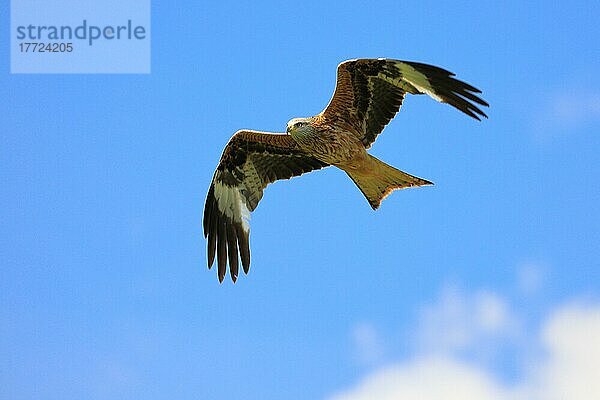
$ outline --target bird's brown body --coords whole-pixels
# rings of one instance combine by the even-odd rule
[[[326,124],[323,117],[319,116],[307,119],[308,126],[290,131],[291,136],[304,151],[321,161],[328,164],[336,166],[342,169],[355,169],[360,168],[364,165],[367,158],[367,153],[364,145],[358,138],[350,126],[345,127],[333,126]]]

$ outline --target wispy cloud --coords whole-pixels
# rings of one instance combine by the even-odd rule
[[[566,134],[593,124],[600,123],[600,91],[594,91],[583,90],[579,91],[575,91],[556,93],[547,96],[545,101],[542,101],[537,112],[534,112],[534,117],[533,121],[535,134],[540,138],[554,137]]]
[[[364,322],[361,322],[353,327],[351,335],[356,358],[359,363],[369,365],[373,365],[381,361],[384,353],[382,341],[378,332],[372,324]]]
[[[508,302],[496,294],[483,291],[470,295],[451,288],[446,288],[437,302],[424,308],[418,331],[427,337],[418,342],[418,348],[412,357],[376,370],[361,380],[358,384],[331,397],[330,400],[361,400],[372,399],[385,400],[409,398],[454,400],[472,398],[480,400],[588,400],[597,399],[600,389],[600,304],[571,303],[556,308],[546,316],[538,334],[533,335],[530,345],[542,349],[541,353],[530,353],[524,370],[516,382],[508,383],[477,360],[468,361],[456,354],[458,350],[482,351],[482,344],[490,340],[517,340],[519,325],[517,313],[509,307]],[[442,344],[434,342],[441,339]]]
[[[448,286],[443,289],[438,301],[426,306],[421,310],[414,336],[416,351],[420,353],[451,354],[458,354],[473,350],[475,345],[479,345],[479,352],[485,343],[487,349],[499,348],[493,345],[519,334],[520,324],[517,317],[510,311],[510,307],[507,300],[496,293],[482,289],[472,294],[463,292],[458,287]]]
[[[521,294],[528,296],[533,296],[538,294],[543,287],[544,283],[545,275],[544,271],[545,269],[543,265],[537,262],[528,261],[523,263],[518,267],[517,274],[517,288]]]
[[[574,125],[600,119],[600,93],[566,93],[555,96],[551,101],[551,112],[555,119],[566,124]]]

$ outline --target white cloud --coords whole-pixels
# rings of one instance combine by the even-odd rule
[[[556,311],[546,324],[542,334],[543,345],[548,349],[548,360],[536,366],[534,375],[535,385],[531,390],[539,392],[538,399],[551,400],[573,399],[580,400],[590,400],[600,398],[600,306],[578,305],[571,305]]]
[[[511,398],[509,393],[495,382],[492,376],[479,369],[458,361],[443,357],[428,357],[416,359],[402,364],[390,366],[377,371],[366,378],[354,388],[331,397],[331,400],[368,400],[372,399],[383,400],[413,399],[426,400],[432,399],[457,400],[473,399],[482,400],[503,400]]]
[[[452,337],[440,351],[435,347],[410,359],[377,370],[366,377],[354,387],[332,396],[330,400],[364,400],[368,399],[389,400],[396,399],[443,400],[466,399],[491,400],[597,400],[600,396],[600,304],[591,305],[571,304],[554,310],[542,325],[541,331],[533,340],[532,346],[541,346],[544,354],[528,360],[526,370],[516,383],[509,384],[496,376],[489,370],[476,362],[467,362],[453,353],[453,346],[468,347],[477,350],[480,346],[481,333],[473,334],[464,327],[486,332],[491,330],[510,331],[515,317],[500,296],[485,292],[471,297],[447,290],[436,308],[431,306],[425,313],[428,328],[443,329],[438,336],[443,338],[444,327],[442,321],[448,324]],[[473,311],[473,323],[461,320],[469,311]],[[437,336],[430,332],[430,337]]]

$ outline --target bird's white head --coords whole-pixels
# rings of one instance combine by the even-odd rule
[[[301,133],[308,129],[309,131],[311,128],[311,118],[293,118],[287,123],[287,127],[286,131],[288,134]]]

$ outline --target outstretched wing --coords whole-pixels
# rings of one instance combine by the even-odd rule
[[[263,195],[263,189],[270,183],[281,179],[285,179],[328,166],[326,164],[303,152],[289,135],[250,131],[238,131],[230,140],[225,148],[212,180],[205,204],[203,222],[204,235],[208,240],[208,264],[209,270],[213,264],[216,252],[218,268],[218,276],[220,283],[224,279],[228,259],[232,281],[236,281],[239,268],[238,251],[241,259],[244,272],[247,273],[250,265],[249,232],[249,222],[250,212],[256,208]]]
[[[476,105],[487,106],[489,104],[475,94],[482,92],[468,84],[453,78],[454,74],[446,70],[422,63],[385,59],[359,59],[342,62],[338,67],[336,88],[332,98],[324,111],[320,115],[328,122],[355,131],[367,149],[374,142],[377,136],[395,115],[401,107],[405,94],[427,94],[436,100],[449,104],[468,115],[478,120],[487,115]]]

